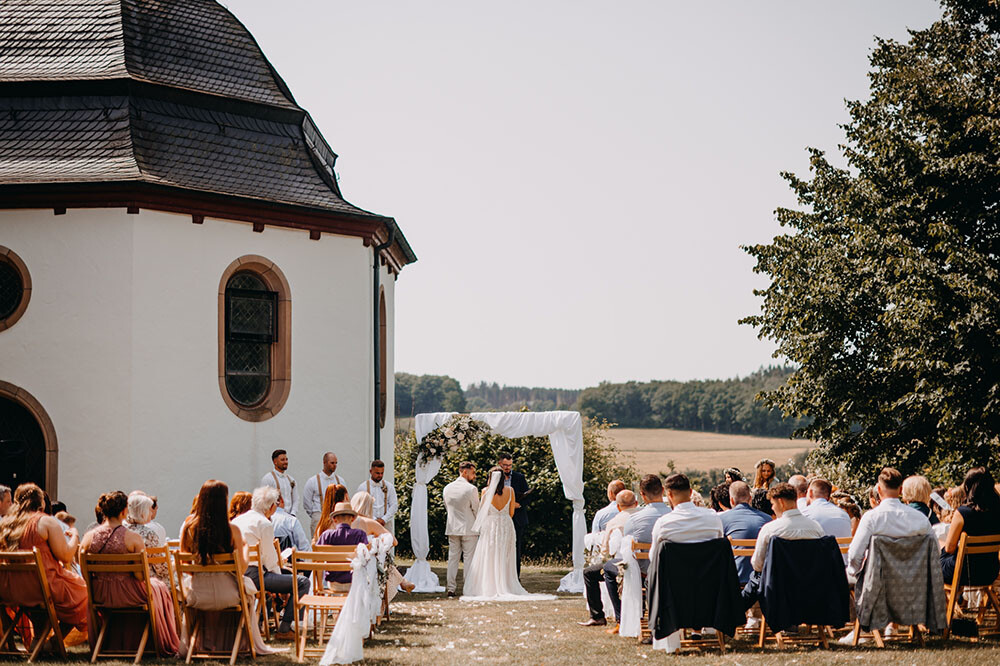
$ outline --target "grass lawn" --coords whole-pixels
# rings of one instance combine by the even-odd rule
[[[762,652],[745,641],[730,641],[728,654],[694,652],[668,656],[636,641],[607,635],[602,628],[582,628],[575,623],[587,617],[584,600],[578,595],[562,595],[555,601],[519,603],[468,603],[438,595],[401,595],[393,605],[393,617],[365,645],[365,664],[401,664],[438,665],[462,663],[563,664],[628,664],[675,661],[686,666],[723,663],[747,665],[758,664],[921,664],[1000,663],[1000,644],[988,641],[978,644],[955,640],[945,644],[939,639],[931,639],[925,649],[891,646],[884,650],[835,646],[829,651],[802,648],[779,651],[774,647]],[[521,582],[532,592],[553,592],[565,570],[535,566],[523,569]],[[270,666],[283,666],[295,662],[290,654],[264,657],[257,661]],[[85,649],[73,649],[70,663],[82,665],[88,661]],[[444,583],[444,563],[434,562],[432,567]],[[158,660],[145,663],[176,664],[175,660]],[[127,662],[103,662],[123,665]]]

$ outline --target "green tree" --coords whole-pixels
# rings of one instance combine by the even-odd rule
[[[799,209],[777,209],[777,220],[790,231],[767,244],[745,248],[758,261],[754,271],[770,276],[771,286],[756,293],[764,298],[760,314],[743,319],[778,344],[777,353],[798,366],[785,385],[766,392],[766,401],[790,414],[814,419],[799,433],[821,442],[820,455],[850,476],[871,480],[881,465],[892,464],[905,473],[945,468],[953,478],[971,464],[997,464],[1000,427],[1000,96],[1000,9],[987,1],[944,0],[942,18],[925,30],[911,31],[907,43],[878,39],[871,55],[870,97],[849,103],[843,167],[834,166],[820,150],[810,149],[811,180],[783,174],[798,197]]]

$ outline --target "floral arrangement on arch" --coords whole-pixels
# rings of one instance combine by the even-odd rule
[[[489,426],[484,422],[472,419],[469,415],[458,414],[450,418],[444,423],[429,433],[418,443],[417,450],[418,459],[422,457],[425,461],[442,457],[447,453],[456,451],[471,439],[477,439],[490,432]]]

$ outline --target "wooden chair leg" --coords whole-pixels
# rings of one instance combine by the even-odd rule
[[[986,588],[986,594],[990,604],[993,608],[996,615],[996,622],[995,629],[1000,632],[1000,599],[997,595],[996,592],[992,586]]]
[[[101,628],[95,643],[91,658],[91,663],[96,663],[106,632],[108,626],[110,622],[110,613],[107,618],[106,616],[101,623]],[[95,611],[95,617],[97,614]]]
[[[28,663],[33,663],[39,654],[44,644],[48,641],[49,637],[52,632],[51,623],[46,619],[41,627],[36,630],[35,642],[32,648],[28,661]]]
[[[191,663],[194,647],[197,641],[198,635],[202,622],[201,613],[196,611],[195,617],[191,634],[189,637],[189,645],[185,663],[189,664]]]
[[[12,622],[8,616],[6,606],[0,609],[0,617],[5,625],[9,622],[9,626],[5,629],[3,636],[0,640],[0,649],[16,651],[16,647],[13,636],[19,622],[24,613],[23,608],[18,607]]]
[[[141,637],[139,646],[133,663],[138,664],[140,663],[147,643],[150,631],[150,626],[147,620],[143,633]]]
[[[764,648],[765,644],[766,635],[767,629],[766,619],[762,617],[759,631],[759,635],[758,648]]]
[[[915,638],[920,647],[925,647],[925,642],[923,634],[919,626],[915,625],[911,625],[911,638]]]
[[[721,653],[721,654],[725,654],[726,650],[725,638],[721,631],[716,630],[716,633]]]
[[[817,630],[819,637],[820,643],[824,649],[829,649],[830,646],[828,640],[827,631],[833,631],[828,625],[817,626]]]
[[[945,589],[948,594],[948,599],[946,611],[946,619],[943,637],[946,641],[949,638],[950,626],[954,616],[955,606],[959,588],[956,586],[945,585]]]
[[[860,622],[857,618],[854,623],[853,634],[853,639],[852,646],[857,647],[859,643],[861,629],[860,626]]]
[[[871,634],[877,647],[881,648],[885,648],[882,631],[872,628]]]
[[[242,619],[238,623],[237,630],[229,662],[230,666],[234,666],[238,655],[244,628],[244,622]]]

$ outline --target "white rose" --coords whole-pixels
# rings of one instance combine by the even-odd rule
[[[444,434],[447,438],[451,438],[454,437],[454,431],[452,428],[448,428],[444,430]]]
[[[457,440],[460,441],[464,440],[465,436],[463,433],[458,433],[456,437]]]

